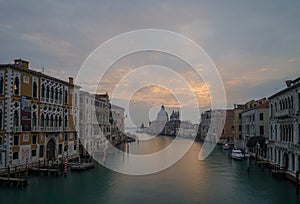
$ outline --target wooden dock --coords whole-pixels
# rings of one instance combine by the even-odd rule
[[[22,188],[27,186],[28,184],[28,179],[18,178],[2,177],[0,177],[0,183],[3,185],[10,187],[15,187]]]
[[[50,168],[41,168],[32,167],[28,169],[30,170],[28,171],[32,174],[39,175],[51,176],[49,175],[59,176],[57,175],[62,174],[62,171],[58,169]]]

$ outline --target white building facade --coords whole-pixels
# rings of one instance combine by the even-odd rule
[[[287,88],[280,91],[269,97],[270,102],[269,115],[270,113],[269,138],[269,143],[268,148],[269,160],[272,164],[285,170],[289,175],[294,176],[296,172],[300,170],[300,104],[300,76],[299,79],[286,81]]]

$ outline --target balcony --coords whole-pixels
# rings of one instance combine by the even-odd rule
[[[12,130],[14,132],[21,132],[22,131],[22,127],[20,126],[15,126],[17,127],[13,127]]]
[[[275,118],[280,117],[286,117],[290,115],[294,114],[294,110],[292,109],[283,109],[285,110],[280,110],[274,113],[274,117],[277,117]]]
[[[39,127],[33,127],[31,128],[32,132],[40,132],[41,130],[41,128]]]

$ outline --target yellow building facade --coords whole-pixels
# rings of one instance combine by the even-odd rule
[[[63,157],[63,153],[73,158],[78,155],[78,138],[77,131],[79,128],[78,120],[79,112],[78,108],[79,94],[79,88],[73,84],[73,78],[70,77],[68,82],[52,77],[36,71],[29,68],[29,62],[19,59],[12,64],[4,64],[0,65],[0,168],[25,164],[26,160],[30,162],[35,162],[45,159],[55,161]]]

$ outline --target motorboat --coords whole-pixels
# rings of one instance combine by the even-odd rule
[[[231,147],[230,146],[228,143],[224,143],[226,144],[223,144],[223,150],[227,150]]]
[[[241,160],[245,157],[244,156],[241,150],[232,150],[231,157],[233,159],[237,160]]]

